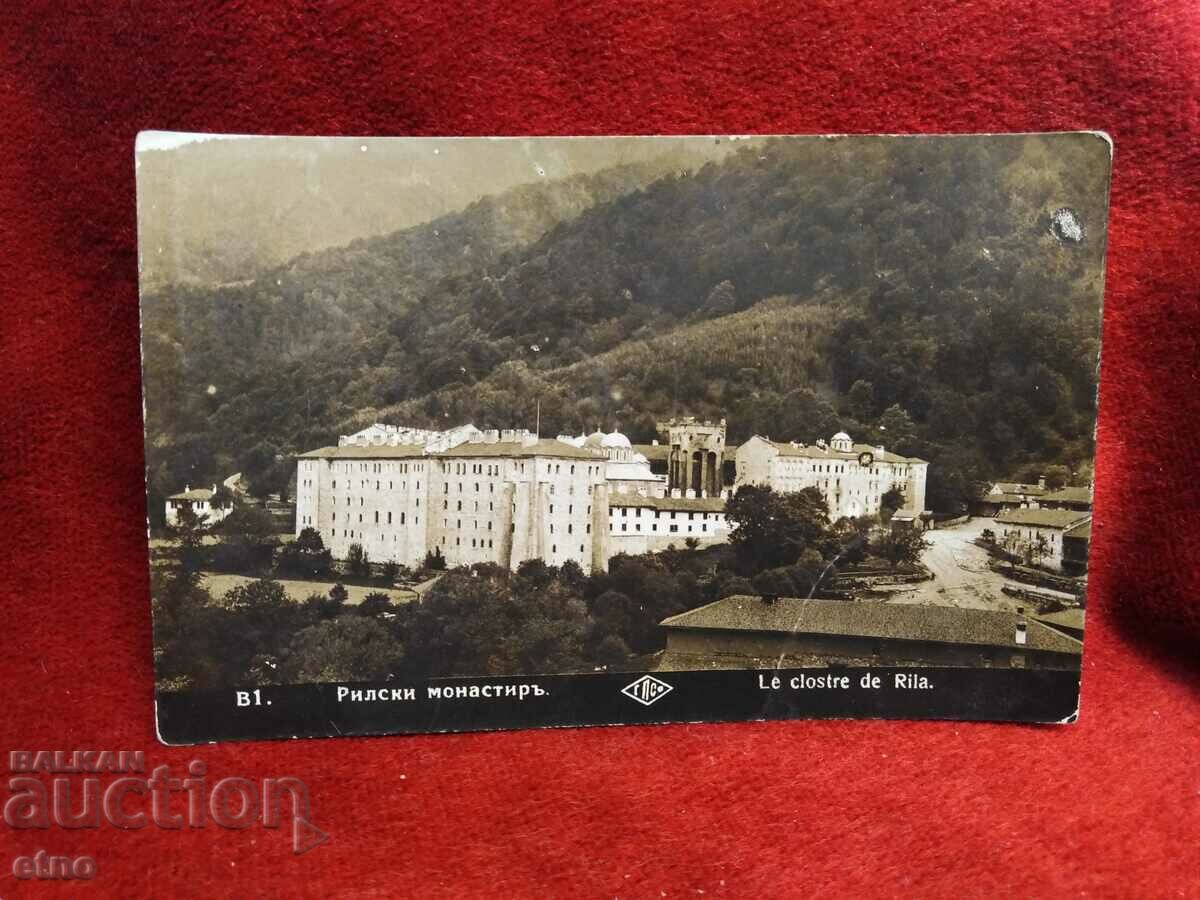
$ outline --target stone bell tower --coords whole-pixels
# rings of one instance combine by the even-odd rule
[[[657,427],[670,448],[668,459],[668,488],[672,491],[691,492],[694,497],[719,497],[723,488],[723,470],[726,430],[726,421],[723,417],[719,422],[699,421],[694,417],[680,417],[657,423]]]

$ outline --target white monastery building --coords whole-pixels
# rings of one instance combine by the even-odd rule
[[[882,496],[893,488],[900,490],[906,498],[901,513],[918,516],[925,510],[925,489],[928,463],[920,459],[901,456],[887,451],[881,446],[854,443],[846,432],[839,432],[827,443],[821,439],[812,445],[790,442],[777,442],[756,435],[736,450],[736,485],[768,486],[779,492],[796,492],[814,486],[825,496],[832,519],[879,514]]]
[[[341,437],[337,446],[314,450],[297,458],[296,532],[316,528],[335,558],[345,558],[351,544],[359,543],[372,561],[419,566],[430,552],[439,552],[450,566],[490,562],[514,569],[524,560],[541,558],[553,566],[574,560],[587,572],[604,569],[612,555],[681,546],[689,536],[705,544],[727,539],[722,497],[697,497],[693,491],[670,490],[664,476],[652,474],[649,463],[620,432],[543,439],[525,430],[483,431],[467,424],[444,432],[376,424],[355,434]]]

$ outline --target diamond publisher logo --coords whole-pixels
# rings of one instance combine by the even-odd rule
[[[672,686],[650,675],[644,675],[622,689],[622,693],[645,706],[650,706],[672,690]]]

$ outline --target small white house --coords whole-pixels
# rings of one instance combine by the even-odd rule
[[[221,505],[214,501],[216,494],[216,484],[210,488],[191,489],[186,485],[184,491],[167,497],[165,505],[165,518],[167,524],[173,526],[177,524],[180,510],[189,507],[195,515],[205,517],[205,524],[212,525],[224,519],[232,511],[232,504],[228,499]]]
[[[1004,549],[1031,563],[1062,571],[1064,559],[1064,534],[1082,523],[1090,521],[1091,513],[1065,509],[1027,508],[1017,508],[1003,511],[996,518],[997,540]]]

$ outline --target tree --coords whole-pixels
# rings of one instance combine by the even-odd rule
[[[870,382],[861,379],[854,382],[847,393],[846,398],[846,410],[854,418],[860,422],[869,422],[874,416],[874,388]]]
[[[276,565],[281,572],[302,577],[321,577],[328,574],[332,566],[332,555],[325,547],[319,532],[311,527],[305,527],[295,541],[282,545],[276,555]]]
[[[924,551],[932,546],[921,529],[914,527],[895,527],[888,530],[873,543],[871,549],[873,554],[887,560],[893,569],[902,564],[913,565],[918,564]]]
[[[261,507],[242,502],[234,502],[232,511],[213,528],[229,538],[248,543],[258,543],[274,537],[279,531],[271,514]]]
[[[620,637],[615,634],[608,634],[598,644],[593,655],[596,662],[604,666],[611,666],[628,660],[631,655],[630,649]]]
[[[289,683],[314,683],[338,681],[369,681],[385,679],[401,664],[404,650],[386,627],[372,617],[341,616],[309,626],[298,632],[289,644],[284,669]]]
[[[381,574],[381,579],[383,583],[389,586],[393,585],[399,576],[401,567],[395,560],[389,560],[383,563]]]
[[[796,596],[798,591],[786,566],[762,571],[755,575],[752,582],[756,593],[764,597],[774,598]]]
[[[383,613],[392,612],[394,608],[389,594],[382,592],[371,592],[365,596],[357,608],[358,614],[366,616],[375,616]]]
[[[434,571],[444,571],[446,568],[446,562],[444,557],[439,548],[435,546],[433,549],[427,552],[424,562],[424,568]]]
[[[223,614],[215,618],[215,639],[224,667],[234,680],[247,676],[256,657],[263,656],[275,657],[308,615],[308,610],[292,601],[281,584],[273,579],[261,579],[229,589],[215,604]]]
[[[228,681],[225,674],[228,662],[220,642],[219,618],[225,614],[213,606],[211,594],[203,588],[186,580],[180,580],[177,573],[156,568],[151,571],[152,616],[156,686],[161,690],[211,689],[222,686]]]
[[[213,567],[221,571],[245,572],[268,569],[278,544],[275,535],[277,530],[273,518],[261,508],[237,502],[230,513],[213,528],[223,537],[213,552]]]
[[[204,547],[204,540],[210,532],[207,515],[195,513],[190,505],[183,505],[178,509],[175,523],[168,527],[168,534],[177,546],[176,555],[180,576],[194,583],[198,582],[198,574],[203,565]]]
[[[900,490],[893,486],[886,491],[881,497],[879,518],[884,524],[888,523],[897,510],[902,509],[906,501],[904,493]]]
[[[474,576],[465,571],[452,571],[441,577],[420,602],[399,607],[396,628],[406,636],[405,672],[415,677],[492,674],[496,675],[580,671],[588,667],[583,646],[592,626],[583,600],[559,581],[516,577],[505,580]]]
[[[769,487],[748,485],[739,489],[726,505],[726,517],[735,527],[731,534],[730,541],[743,564],[753,572],[795,563],[806,548],[821,545],[830,535],[828,510],[823,496],[815,487],[792,493],[778,493]]]
[[[587,581],[587,577],[579,563],[574,560],[566,560],[559,569],[559,578],[566,585],[572,589],[577,590],[582,590]]]
[[[343,610],[344,599],[335,599],[329,595],[314,592],[304,600],[303,606],[313,620],[320,620],[332,618],[339,614]]]
[[[751,595],[755,593],[754,584],[749,580],[740,576],[725,573],[718,580],[716,594],[718,599],[729,596],[742,595]]]
[[[368,555],[360,543],[355,542],[350,544],[347,549],[346,564],[346,569],[349,574],[357,578],[364,578],[370,574],[370,563]]]
[[[880,416],[878,424],[879,441],[886,447],[894,452],[904,455],[912,455],[915,451],[916,428],[911,417],[899,404],[890,407]]]
[[[815,548],[810,547],[804,550],[796,564],[789,569],[788,573],[795,586],[799,596],[809,597],[815,595],[824,580],[833,569]]]
[[[1055,491],[1060,489],[1067,485],[1071,477],[1071,473],[1069,468],[1063,465],[1055,465],[1046,466],[1043,473],[1045,478],[1046,486],[1048,490]]]

